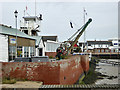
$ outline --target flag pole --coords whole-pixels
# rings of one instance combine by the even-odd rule
[[[83,15],[84,23],[85,25],[86,14],[87,14],[84,6],[83,11]],[[86,31],[84,31],[84,45],[83,52],[85,52],[85,48],[86,38]]]
[[[36,15],[36,0],[35,1],[35,17]]]

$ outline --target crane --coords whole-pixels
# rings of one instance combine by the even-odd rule
[[[73,47],[77,42],[85,30],[87,26],[88,26],[91,21],[92,23],[92,19],[90,17],[89,20],[79,29],[78,30],[78,31],[71,36],[68,40],[71,40],[78,32],[78,34],[74,40],[73,41],[71,45],[67,50],[67,54],[70,54],[71,52],[71,50]]]
[[[61,43],[60,47],[58,47],[56,51],[57,53],[56,58],[57,56],[58,60],[60,60],[62,55],[64,54],[67,54],[68,56],[71,52],[71,50],[75,44],[76,44],[78,40],[85,30],[86,28],[92,20],[90,17],[89,20],[79,29],[78,30],[78,31],[73,34],[68,40],[69,41],[71,41],[72,39],[72,43],[70,47],[68,49],[67,47],[66,53],[64,53],[63,47]],[[72,38],[76,35],[78,35],[73,39]]]

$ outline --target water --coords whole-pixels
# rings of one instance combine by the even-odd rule
[[[118,84],[119,82],[118,81],[118,71],[120,68],[120,66],[119,65],[115,65],[115,66],[111,64],[108,64],[99,62],[98,65],[97,67],[96,65],[96,70],[95,71],[99,72],[110,77],[117,77],[117,78],[108,79],[108,77],[103,77],[103,79],[99,79],[94,83],[97,84]],[[118,59],[115,59],[111,60],[113,59],[108,59],[108,60],[112,61],[116,60],[114,61],[118,61]]]

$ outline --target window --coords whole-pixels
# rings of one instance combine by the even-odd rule
[[[24,47],[24,57],[29,57],[29,47]]]
[[[115,52],[114,51],[114,49],[111,49],[111,53]]]
[[[14,60],[15,59],[16,47],[14,46],[9,46],[9,60]]]
[[[100,53],[100,50],[98,48],[98,53]]]
[[[116,50],[115,48],[115,52],[118,52],[117,48]]]
[[[101,45],[99,43],[98,45],[99,49]]]
[[[17,57],[22,57],[22,46],[18,46],[17,49]]]
[[[91,44],[88,44],[88,46],[91,46]]]
[[[103,54],[104,50],[104,49],[102,49],[101,51]]]
[[[97,50],[95,49],[96,54],[97,52]]]
[[[118,45],[118,43],[114,43],[114,45]]]
[[[34,56],[34,49],[35,51],[34,47],[30,47],[30,55],[31,57]]]
[[[24,33],[28,34],[28,30],[24,30]]]
[[[106,54],[109,50],[105,50]]]
[[[50,51],[51,46],[50,45],[49,43],[45,43],[48,44],[46,46],[46,50],[49,51]]]
[[[108,45],[105,46],[108,47]]]
[[[59,44],[58,43],[48,42],[46,44],[46,51],[49,52],[56,52],[56,51],[59,46]]]

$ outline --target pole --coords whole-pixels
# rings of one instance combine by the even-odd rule
[[[35,1],[35,17],[36,15],[36,0]]]
[[[16,9],[14,13],[15,14],[15,18],[16,22],[15,21],[16,25],[16,51],[15,58],[17,58],[17,15],[18,13]]]
[[[24,11],[24,18],[25,16],[25,9]]]
[[[16,20],[16,59],[17,57],[17,16],[15,16]]]
[[[86,31],[84,31],[84,45],[83,52],[85,52],[85,45],[86,35]],[[84,26],[85,24],[85,12],[86,14],[85,8],[83,8],[84,12],[83,15],[84,13],[83,17],[84,21]]]

